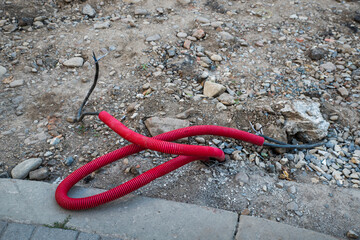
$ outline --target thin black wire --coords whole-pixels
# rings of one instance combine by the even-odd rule
[[[258,135],[271,142],[272,142],[282,145],[288,145],[287,143],[277,140],[262,134],[258,134]]]
[[[326,142],[322,142],[311,144],[292,145],[275,139],[262,134],[258,134],[258,135],[271,142],[278,143],[276,144],[268,143],[264,143],[263,146],[265,146],[275,148],[280,148],[297,149],[308,149],[324,145],[325,143]]]
[[[95,62],[96,70],[95,74],[94,81],[83,102],[80,108],[76,117],[75,122],[79,122],[87,115],[99,115],[99,112],[82,112],[84,107],[86,104],[91,94],[95,88],[98,80],[99,72],[99,65],[98,60],[100,59],[96,59],[95,53],[93,51],[93,58]]]
[[[264,143],[263,146],[265,146],[275,148],[280,148],[297,149],[308,149],[313,148],[324,145],[326,143],[324,142],[319,142],[321,143],[308,144],[296,145],[284,144],[280,144]]]

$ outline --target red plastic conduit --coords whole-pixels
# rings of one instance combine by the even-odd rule
[[[219,161],[224,161],[224,154],[220,149],[212,147],[180,144],[170,142],[182,138],[199,135],[214,135],[228,137],[244,141],[261,146],[264,142],[264,138],[250,133],[235,129],[219,126],[207,125],[193,126],[175,130],[150,138],[134,132],[129,129],[108,113],[104,111],[99,114],[100,121],[101,120],[119,135],[133,144],[123,147],[98,158],[81,167],[72,173],[60,183],[56,190],[55,196],[56,200],[61,207],[71,210],[79,210],[92,208],[111,201],[126,195],[162,176],[186,164],[196,160],[207,160],[213,157]],[[149,149],[165,153],[181,155],[148,171],[114,188],[99,194],[82,198],[71,198],[67,196],[68,191],[78,182],[89,174],[102,167],[108,164],[132,154],[140,152],[145,149]]]

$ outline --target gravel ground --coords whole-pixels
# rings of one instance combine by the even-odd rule
[[[90,111],[106,110],[136,132],[149,136],[166,129],[189,125],[208,124],[231,127],[252,132],[260,132],[285,142],[294,144],[325,141],[323,146],[308,150],[287,150],[258,147],[239,141],[219,137],[205,136],[188,138],[187,143],[220,147],[226,154],[226,162],[194,162],[138,190],[138,194],[236,211],[244,214],[263,217],[345,238],[348,231],[360,232],[360,193],[360,125],[360,46],[359,39],[360,5],[357,1],[311,0],[297,1],[202,1],[129,0],[117,1],[0,1],[0,114],[0,178],[24,178],[57,183],[76,169],[99,156],[126,145],[127,141],[118,136],[94,116],[87,117],[80,123],[72,122],[77,110],[91,85],[95,69],[92,57],[93,50],[98,56],[106,55],[100,62],[99,82],[86,108]],[[170,159],[168,155],[146,150],[138,154],[118,161],[95,172],[81,181],[81,185],[109,189]]]

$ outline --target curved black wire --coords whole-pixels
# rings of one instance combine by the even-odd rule
[[[94,51],[93,53],[93,58],[95,62],[96,70],[95,74],[94,81],[83,102],[81,105],[77,115],[75,119],[75,122],[79,122],[87,115],[99,115],[99,112],[82,112],[84,107],[86,104],[91,94],[96,86],[98,80],[99,72],[99,67],[98,58],[97,60]]]

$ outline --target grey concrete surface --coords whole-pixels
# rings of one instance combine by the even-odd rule
[[[300,228],[298,228],[288,225],[260,218],[241,215],[240,220],[238,228],[238,232],[236,236],[236,240],[299,240],[335,240],[338,239],[327,235],[312,231]]]
[[[100,236],[99,235],[87,233],[81,232],[78,237],[77,240],[100,240]]]
[[[30,239],[31,236],[35,228],[34,226],[30,225],[21,224],[15,223],[9,223],[6,228],[0,239],[3,240],[23,240]]]
[[[238,224],[238,215],[232,212],[193,205],[131,195],[102,206],[93,209],[80,211],[68,211],[59,207],[54,198],[55,189],[58,186],[42,182],[8,179],[0,179],[0,240],[9,240],[13,239],[36,240],[48,239],[59,240],[63,239],[84,240],[131,240],[136,239],[141,240],[154,239],[158,240],[165,239],[219,239],[254,240],[258,239],[265,240],[284,240],[288,239],[297,240],[335,240],[336,238],[309,230],[294,227],[284,224],[255,217],[241,216]],[[99,193],[104,190],[75,187],[69,195],[73,197],[84,197]],[[42,224],[52,225],[56,222],[62,222],[70,216],[69,222],[65,225],[75,230],[70,230],[46,227]]]
[[[132,195],[93,209],[80,211],[70,211],[60,208],[53,197],[57,186],[43,182],[9,179],[0,179],[0,191],[2,195],[0,199],[0,206],[7,206],[0,209],[0,220],[6,220],[31,224],[47,224],[51,225],[55,222],[63,222],[69,214],[72,217],[66,226],[74,228],[79,231],[127,239],[209,239],[233,239],[237,223],[237,214],[232,212],[188,204],[173,202],[160,199],[155,199],[136,196]],[[93,195],[102,191],[98,189],[74,188],[71,194],[74,197]]]
[[[116,238],[106,237],[95,234],[93,234],[72,230],[57,228],[51,228],[40,225],[28,224],[15,223],[11,222],[0,221],[0,240],[122,240],[124,239]]]
[[[77,231],[61,229],[56,228],[52,228],[41,226],[36,228],[33,235],[31,239],[42,240],[50,240],[48,239],[57,240],[76,240],[79,234],[79,232]]]

